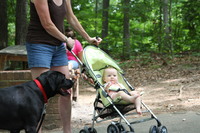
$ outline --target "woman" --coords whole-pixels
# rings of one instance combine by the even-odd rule
[[[30,23],[28,28],[27,39],[26,38],[27,43],[26,44],[28,60],[29,67],[31,70],[32,78],[34,79],[44,72],[50,70],[59,71],[66,75],[66,78],[69,78],[69,71],[67,66],[68,64],[65,47],[63,43],[64,41],[69,47],[73,47],[75,41],[69,37],[67,37],[63,34],[64,32],[64,19],[66,18],[69,24],[86,40],[90,43],[97,45],[103,40],[100,37],[98,40],[94,37],[90,37],[83,28],[74,14],[72,10],[70,0],[31,0],[30,5]],[[63,133],[71,133],[71,99],[70,95],[67,96],[61,96],[59,99],[59,106],[61,118],[63,125]]]

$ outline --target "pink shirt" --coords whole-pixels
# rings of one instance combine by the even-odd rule
[[[75,43],[73,48],[72,51],[76,54],[74,55],[78,55],[82,50],[83,52],[83,48],[80,42],[76,39],[75,38]],[[77,60],[69,50],[67,50],[67,53],[66,51],[68,58],[68,60],[73,60],[77,61]]]

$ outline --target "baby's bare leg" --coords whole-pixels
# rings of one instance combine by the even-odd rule
[[[136,112],[140,115],[142,114],[141,109],[141,99],[139,93],[135,91],[132,91],[130,92],[131,96],[127,94],[123,91],[120,91],[114,95],[113,94],[113,98],[115,98],[119,96],[121,96],[123,100],[124,100],[131,103],[135,104],[136,108]]]
[[[123,91],[120,91],[112,95],[112,99],[114,99],[118,97],[120,97],[124,100],[128,102],[132,103],[132,96],[131,96],[127,94]]]
[[[134,99],[134,100],[141,95],[136,91],[131,91],[129,92],[131,95],[132,99]]]
[[[142,115],[141,106],[141,100],[140,96],[135,99],[136,112],[140,115]]]
[[[112,96],[113,99],[117,97],[121,96],[122,99],[128,102],[133,103],[135,102],[135,99],[140,95],[132,94],[131,96],[124,92],[124,91],[120,91],[118,92]],[[131,93],[132,93],[132,92],[131,91]]]
[[[139,92],[135,91],[131,91],[130,93],[133,98],[134,98],[134,102],[136,107],[136,111],[140,116],[142,114],[141,109],[141,100]]]

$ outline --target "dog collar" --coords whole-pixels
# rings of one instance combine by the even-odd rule
[[[44,102],[47,103],[48,100],[47,97],[46,93],[42,85],[38,79],[35,79],[34,81],[42,93],[44,98]]]

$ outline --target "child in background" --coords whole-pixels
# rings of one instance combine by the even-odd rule
[[[68,59],[68,66],[71,78],[75,79],[75,82],[73,88],[73,95],[72,97],[73,101],[77,101],[77,98],[79,94],[79,73],[80,75],[79,65],[78,61],[71,52],[72,50],[76,56],[82,61],[82,56],[83,48],[81,44],[76,38],[76,36],[74,32],[71,28],[68,27],[65,31],[65,35],[68,37],[70,37],[75,40],[73,41],[75,42],[73,47],[70,52],[67,48],[67,51],[66,52]]]
[[[71,28],[68,27],[65,31],[65,33],[67,37],[72,37],[70,38],[74,39],[75,43],[72,49],[72,50],[78,58],[82,61],[82,56],[83,48],[81,44],[76,38],[76,36],[74,32]],[[74,70],[79,68],[79,64],[78,61],[68,49],[67,52],[68,60],[69,66],[68,64],[69,70],[73,70],[74,68]]]

